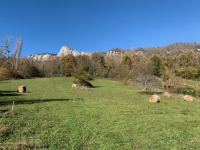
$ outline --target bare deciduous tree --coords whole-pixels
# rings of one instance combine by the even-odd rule
[[[153,76],[150,72],[150,71],[147,66],[148,65],[142,64],[137,64],[135,67],[135,73],[133,77],[133,81],[135,81],[139,83],[142,88],[146,91],[147,91],[147,89],[157,88],[157,89],[162,87],[162,85],[160,81],[159,81],[157,77]]]
[[[18,38],[16,38],[15,46],[14,49],[13,58],[11,59],[13,59],[12,63],[13,61],[12,66],[15,71],[16,70],[18,66],[18,62],[20,57],[21,57],[22,48],[23,42],[22,37]]]
[[[11,37],[9,35],[5,35],[7,36],[3,39],[2,47],[1,45],[2,49],[2,50],[4,54],[8,59],[9,57],[10,49],[10,45],[12,41]]]
[[[0,44],[0,57],[1,57],[5,56],[3,54],[3,46],[4,45]]]

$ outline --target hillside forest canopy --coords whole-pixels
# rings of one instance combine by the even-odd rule
[[[12,41],[10,37],[6,36],[0,44],[0,80],[11,79],[24,79],[36,77],[41,77],[64,76],[68,77],[72,76],[79,79],[90,80],[94,78],[109,78],[114,79],[121,80],[125,83],[130,82],[138,82],[143,88],[147,88],[153,86],[159,86],[158,81],[162,80],[164,82],[171,82],[175,83],[175,80],[180,79],[199,79],[200,75],[200,52],[199,54],[200,45],[199,43],[193,42],[194,43],[184,42],[174,43],[167,46],[162,47],[134,48],[125,50],[120,48],[114,48],[108,51],[113,51],[121,53],[119,55],[109,56],[104,53],[93,52],[91,55],[84,55],[74,56],[69,54],[60,58],[58,57],[54,57],[48,60],[44,61],[36,61],[30,60],[25,57],[21,57],[23,42],[22,37],[16,38],[13,53],[10,49],[10,45]]]

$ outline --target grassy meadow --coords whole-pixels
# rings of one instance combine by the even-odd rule
[[[45,149],[54,150],[82,150],[98,150],[119,150],[145,150],[149,149],[154,150],[168,149],[166,150],[200,149],[200,102],[197,98],[192,102],[185,102],[180,95],[172,95],[172,98],[167,98],[160,94],[161,99],[161,103],[153,104],[148,101],[150,94],[141,93],[139,87],[132,85],[124,85],[120,82],[106,79],[96,79],[90,82],[96,87],[89,90],[83,90],[70,87],[74,78],[37,78],[39,79],[9,80],[0,82],[0,150],[7,150]],[[26,85],[27,89],[26,93],[19,93],[15,91],[19,85]],[[13,113],[11,110],[13,102],[15,103]]]

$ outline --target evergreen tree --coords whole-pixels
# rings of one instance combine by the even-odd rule
[[[163,67],[162,59],[158,56],[154,54],[150,59],[150,65],[149,63],[150,66],[149,67],[153,75],[160,77],[162,74],[163,69],[164,71],[164,65]]]

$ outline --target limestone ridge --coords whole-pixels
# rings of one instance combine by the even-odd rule
[[[73,56],[84,55],[91,55],[91,53],[82,52],[76,51],[78,50],[73,50],[71,47],[67,46],[62,46],[58,54],[47,53],[39,54],[32,54],[28,56],[28,59],[35,61],[45,61],[50,60],[56,58],[60,58],[69,54],[72,54]],[[118,50],[109,50],[106,52],[101,53],[102,55],[112,57],[120,57],[124,54],[129,52],[127,51],[125,51],[117,49]],[[135,54],[139,56],[144,56],[144,53],[141,51],[135,51]]]
[[[69,54],[72,54],[73,56],[84,55],[90,55],[91,53],[80,52],[76,50],[74,50],[68,46],[62,46],[58,54],[47,53],[41,54],[32,54],[28,56],[28,59],[35,61],[44,61],[49,60],[56,57],[61,57],[65,56]]]
[[[52,58],[56,57],[56,54],[45,53],[43,54],[32,54],[28,56],[28,59],[35,61],[43,61],[50,60]]]
[[[70,54],[74,55],[72,56],[85,55],[90,55],[90,53],[80,52],[76,50],[74,50],[68,46],[62,46],[57,56],[60,57]]]
[[[106,52],[106,56],[113,57],[120,57],[125,54],[129,55],[131,53],[128,53],[132,51],[128,50],[126,51],[122,50],[118,51],[120,50],[109,50]],[[144,57],[144,53],[141,51],[134,51],[134,54],[138,56]]]
[[[122,54],[122,52],[120,52],[112,50],[108,50],[106,53],[106,56],[111,56],[109,57],[114,56],[121,56]]]

